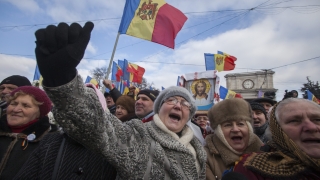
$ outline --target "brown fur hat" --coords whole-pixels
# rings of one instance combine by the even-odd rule
[[[248,121],[252,124],[252,119],[251,110],[250,106],[248,102],[240,98],[234,98],[230,99],[226,99],[220,102],[215,104],[208,112],[208,116],[210,121],[211,128],[214,129],[220,124],[230,121],[235,120],[244,120]]]
[[[119,97],[116,102],[116,106],[120,105],[124,107],[128,112],[129,113],[134,113],[135,111],[135,101],[132,97],[125,95],[123,95]]]

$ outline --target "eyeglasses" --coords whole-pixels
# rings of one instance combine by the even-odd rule
[[[173,97],[171,97],[167,99],[166,98],[165,102],[170,105],[177,105],[178,101],[180,103],[181,107],[185,109],[189,109],[191,108],[191,104],[185,100],[180,100],[180,102],[177,98]]]
[[[195,119],[198,121],[203,120],[204,121],[208,121],[209,120],[208,117],[204,116],[200,116]]]

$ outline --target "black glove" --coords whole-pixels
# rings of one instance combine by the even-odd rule
[[[76,67],[80,62],[83,57],[88,43],[89,43],[91,32],[94,26],[93,22],[87,22],[82,28],[78,23],[74,23],[69,26],[69,25],[65,23],[61,23],[57,26],[51,25],[44,29],[40,29],[35,32],[36,40],[36,45],[35,52],[38,66],[41,74],[43,78],[43,83],[45,86],[52,87],[59,86],[67,83],[71,81],[76,75]]]

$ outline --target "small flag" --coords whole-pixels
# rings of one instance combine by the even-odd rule
[[[99,86],[99,85],[96,79],[92,78],[89,76],[87,76],[85,83],[90,83],[96,86],[97,89]]]
[[[315,97],[309,90],[307,90],[308,98],[308,99],[317,103],[318,104],[320,104],[320,100]]]
[[[223,99],[238,98],[242,98],[242,97],[241,95],[236,93],[236,92],[229,90],[226,88],[222,86],[220,86],[219,93],[220,98]]]
[[[235,68],[235,64],[234,62],[236,59],[229,57],[226,55],[218,54],[214,54],[204,53],[206,69],[206,71],[211,70],[217,70],[218,72],[223,71],[229,71],[234,69]]]
[[[165,89],[162,85],[162,90],[164,90]]]
[[[37,64],[36,66],[34,76],[33,81],[39,81],[39,86],[42,86],[43,77],[42,76],[40,73],[38,66]]]
[[[264,93],[260,90],[258,92],[258,98],[260,98],[264,97]]]
[[[184,82],[185,80],[183,76],[178,76],[177,82],[177,86],[179,86],[184,87]]]
[[[125,34],[157,43],[161,44],[170,48],[174,48],[174,41],[178,33],[182,28],[187,19],[187,17],[179,10],[172,6],[168,4],[163,0],[127,0],[124,8],[120,26],[119,31],[120,34]]]
[[[142,78],[145,72],[145,69],[142,67],[135,64],[131,63],[128,62],[128,64],[127,71],[133,75],[133,77],[131,81],[132,82],[136,82],[140,84],[142,83],[142,79],[144,78]]]

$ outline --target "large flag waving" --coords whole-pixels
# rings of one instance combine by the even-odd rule
[[[182,28],[187,18],[181,11],[172,6],[168,4],[163,0],[127,0],[125,5],[121,22],[119,29],[119,34],[125,34],[143,39],[161,44],[174,49],[174,41],[178,33]]]
[[[233,62],[237,59],[234,57],[229,55],[221,54],[212,54],[206,53],[204,54],[205,58],[206,71],[211,70],[217,70],[218,72],[222,71],[226,71],[233,70],[235,67],[235,63]]]

